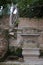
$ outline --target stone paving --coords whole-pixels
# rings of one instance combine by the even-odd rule
[[[0,65],[43,65],[43,58],[39,58],[41,59],[27,59],[29,60],[25,59],[24,62],[17,61],[13,61],[1,62]]]

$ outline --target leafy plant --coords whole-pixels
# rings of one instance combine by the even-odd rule
[[[43,11],[42,13],[43,9],[43,0],[22,0],[19,4],[19,8],[20,16],[23,17],[30,17],[28,18],[37,17],[42,17],[43,15]]]
[[[14,24],[17,28],[19,23],[19,22],[18,18]]]
[[[43,57],[43,50],[40,50],[40,57]]]
[[[22,48],[17,47],[17,48],[13,46],[11,47],[10,48],[10,55],[21,57],[22,57]],[[16,49],[15,50],[15,48],[16,48]]]
[[[18,5],[19,13],[20,17],[30,17],[28,18],[37,17],[42,17],[43,15],[43,0],[7,0],[3,1],[5,0],[0,0],[0,6],[4,6],[3,7],[5,13],[9,11],[7,11],[8,9],[7,5],[8,7],[8,4],[12,5],[11,4],[13,1],[14,5],[17,4]],[[6,11],[5,9],[6,7]]]

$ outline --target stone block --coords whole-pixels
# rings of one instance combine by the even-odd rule
[[[40,48],[23,48],[23,52],[22,53],[24,57],[24,59],[34,58],[38,58],[40,54],[39,49]]]

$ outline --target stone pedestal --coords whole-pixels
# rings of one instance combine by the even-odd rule
[[[37,47],[39,47],[38,44],[38,40],[39,34],[21,34],[21,35],[23,39],[23,48],[22,46],[23,52],[22,53],[24,57],[24,59],[34,58],[34,59],[38,58],[40,54],[39,50],[41,50]]]
[[[40,47],[39,49],[39,44],[38,40],[40,35],[38,32],[38,29],[25,27],[22,27],[22,30],[20,34],[18,32],[18,35],[19,41],[23,41],[19,44],[22,44],[22,51],[23,49],[22,54],[24,56],[24,60],[35,59],[39,58],[40,52],[39,53]],[[19,32],[20,32],[20,31],[19,30]]]
[[[39,56],[40,55],[39,48],[23,48],[23,52],[22,53],[24,57],[24,61],[26,59],[37,59]]]

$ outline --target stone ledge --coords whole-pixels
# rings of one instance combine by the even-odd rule
[[[21,36],[40,36],[40,34],[21,34]]]
[[[40,48],[21,48],[24,50],[40,50]]]
[[[35,60],[32,59],[28,59],[30,60],[26,60],[23,62],[13,61],[1,62],[0,65],[43,65],[43,58],[42,60],[38,59],[38,60],[33,59]]]

